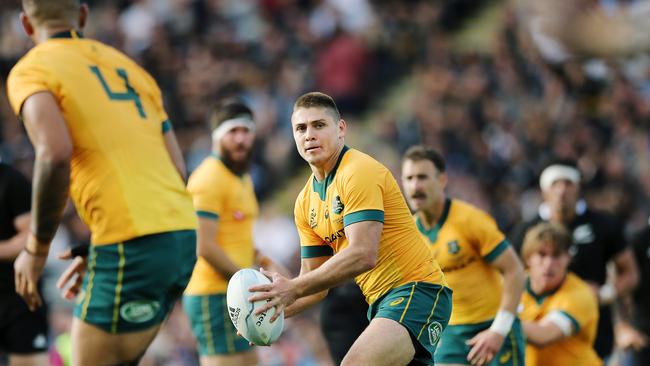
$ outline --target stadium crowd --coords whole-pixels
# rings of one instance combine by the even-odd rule
[[[624,232],[630,240],[650,223],[650,59],[646,56],[612,60],[572,60],[558,64],[542,59],[515,7],[503,7],[498,32],[486,52],[460,52],[455,49],[456,29],[471,27],[471,18],[482,5],[475,1],[460,1],[448,6],[442,1],[286,0],[135,0],[111,1],[93,0],[86,35],[123,50],[153,75],[159,85],[190,171],[210,152],[210,137],[205,118],[216,100],[234,95],[246,101],[256,113],[257,139],[252,175],[263,212],[255,232],[273,244],[269,254],[294,271],[298,269],[298,239],[289,214],[281,208],[290,206],[282,192],[299,170],[300,160],[294,149],[289,121],[294,100],[305,91],[321,90],[336,99],[343,114],[359,125],[356,138],[384,159],[398,174],[396,160],[411,145],[423,142],[443,152],[452,181],[447,194],[467,200],[491,213],[504,233],[536,215],[541,199],[538,182],[540,172],[551,160],[575,159],[582,174],[582,193],[589,206],[611,213],[625,223]],[[18,23],[19,1],[0,3],[0,157],[30,177],[34,155],[23,129],[6,102],[5,79],[11,67],[30,48],[30,40],[23,35]],[[323,365],[329,362],[323,341],[319,336],[314,312],[289,322],[287,334],[273,347],[261,349],[263,365]],[[196,365],[195,345],[182,311],[174,312],[144,362],[169,365]],[[87,241],[87,231],[71,211],[53,246],[61,251],[69,244]],[[49,283],[52,335],[64,334],[71,314]],[[64,336],[53,342],[52,361],[63,365],[65,342]],[[405,82],[409,90],[401,96],[390,92]],[[51,264],[52,278],[66,265]],[[391,95],[391,103],[379,103]]]

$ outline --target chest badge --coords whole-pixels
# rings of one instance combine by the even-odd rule
[[[245,216],[244,213],[238,210],[237,210],[233,212],[233,218],[237,221],[243,220]]]
[[[340,198],[340,196],[336,195],[332,201],[332,209],[334,214],[339,215],[343,212],[344,208],[344,204],[342,202]]]
[[[448,249],[449,254],[455,255],[456,254],[460,251],[460,247],[458,241],[456,240],[454,240],[447,243]]]

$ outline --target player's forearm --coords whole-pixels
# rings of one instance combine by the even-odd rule
[[[220,247],[213,242],[205,243],[200,242],[197,248],[197,254],[208,262],[212,268],[225,278],[230,279],[234,273],[238,271],[240,267],[236,265]]]
[[[300,298],[293,303],[284,310],[284,314],[285,318],[291,317],[305,310],[319,302],[326,297],[328,291],[323,291],[311,295]]]
[[[505,310],[515,315],[522,294],[525,282],[525,275],[520,265],[509,269],[503,273],[503,291],[500,306],[500,310]]]
[[[37,156],[34,167],[32,202],[31,217],[31,232],[38,241],[41,246],[47,246],[52,240],[61,221],[66,203],[68,198],[70,178],[70,161],[69,156],[52,156],[45,152],[37,151]],[[28,248],[28,250],[35,250],[35,248]]]
[[[28,232],[21,232],[9,239],[4,241],[0,241],[0,260],[7,261],[11,261],[15,259],[23,249],[27,240]]]
[[[526,337],[527,342],[531,344],[539,347],[543,347],[560,339],[561,339],[561,333],[559,334],[552,329],[547,325],[543,325],[537,322],[522,322],[523,330]]]
[[[298,297],[304,297],[329,289],[373,268],[376,264],[376,255],[370,255],[360,247],[350,245],[332,257],[315,270],[306,273],[299,276],[294,279],[297,291]]]
[[[639,279],[639,273],[634,255],[631,249],[626,249],[620,254],[619,254],[615,260],[616,274],[614,285],[616,294],[620,296],[630,293],[638,285]]]

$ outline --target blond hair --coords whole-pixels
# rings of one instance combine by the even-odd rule
[[[541,247],[548,244],[552,246],[554,252],[564,253],[568,254],[569,248],[572,243],[572,238],[568,231],[561,225],[556,223],[543,222],[534,226],[527,231],[525,236],[521,250],[521,255],[525,264],[532,254],[540,250]]]
[[[22,6],[25,13],[34,24],[42,26],[64,26],[75,25],[78,19],[80,6],[80,0],[22,0]]]

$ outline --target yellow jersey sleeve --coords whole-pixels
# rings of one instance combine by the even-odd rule
[[[45,91],[50,91],[56,98],[58,94],[56,90],[60,88],[60,84],[47,69],[44,64],[34,57],[26,57],[11,70],[7,80],[8,99],[15,114],[20,116],[22,105],[28,97],[38,92]]]
[[[504,251],[508,248],[508,243],[504,235],[499,229],[494,219],[490,215],[474,207],[471,222],[466,226],[470,231],[469,237],[470,241],[480,255],[489,262],[494,261]]]
[[[153,77],[149,73],[144,70],[142,70],[145,78],[150,87],[149,88],[151,91],[151,99],[153,102],[155,110],[155,113],[159,116],[159,120],[162,124],[162,128],[163,134],[171,129],[171,124],[170,124],[168,115],[164,107],[162,93],[157,83]]]
[[[295,224],[299,235],[301,250],[301,258],[312,258],[328,256],[334,256],[334,249],[321,239],[311,227],[316,224],[315,212],[310,219],[302,202],[308,200],[309,190],[305,189],[297,198],[294,208],[294,214]]]
[[[558,311],[571,320],[573,333],[574,334],[580,333],[581,329],[588,325],[589,323],[593,323],[597,320],[598,314],[598,305],[594,294],[587,288],[580,288],[576,286],[571,286],[571,292],[567,291],[570,297],[562,297],[555,302],[550,310]]]
[[[344,226],[363,221],[373,221],[384,222],[384,192],[386,188],[386,171],[382,171],[379,164],[354,164],[354,171],[348,168],[342,171],[344,175],[341,180],[342,187],[339,191],[346,197],[341,197],[341,201],[345,203],[343,210],[343,222]]]
[[[188,190],[192,195],[194,207],[197,214],[200,217],[212,219],[218,219],[222,214],[224,209],[223,204],[225,202],[224,195],[228,190],[218,189],[221,182],[216,176],[213,166],[211,170],[210,161],[206,160],[190,177],[188,184]]]

